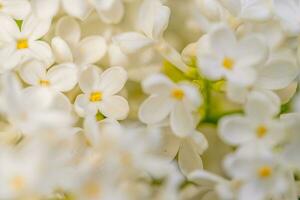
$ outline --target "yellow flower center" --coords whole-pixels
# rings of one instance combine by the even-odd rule
[[[262,125],[261,124],[258,128],[257,126],[256,133],[256,134],[258,138],[262,138],[265,137],[266,133],[267,135],[268,130],[266,126]]]
[[[22,189],[25,185],[25,182],[24,177],[20,176],[16,176],[14,177],[13,177],[11,181],[11,185],[14,189],[18,190]]]
[[[39,83],[40,85],[45,87],[50,85],[50,82],[47,80],[40,80]]]
[[[24,49],[28,48],[29,44],[28,46],[28,40],[26,39],[20,39],[18,40],[17,41],[17,48],[18,50],[23,49]]]
[[[92,182],[88,183],[86,186],[85,184],[84,191],[85,195],[89,198],[95,198],[99,197],[99,196],[101,192],[101,190],[99,184],[95,182]]]
[[[97,91],[98,92],[92,92],[90,95],[89,101],[90,100],[92,102],[97,102],[102,100],[102,98],[103,94],[101,92]]]
[[[223,63],[222,63],[224,68],[228,70],[232,70],[234,66],[235,63],[233,59],[226,57],[223,59]]]
[[[271,176],[273,172],[272,168],[269,166],[262,166],[262,167],[258,169],[258,173],[259,177],[263,178],[267,178]]]
[[[183,90],[181,89],[175,89],[171,92],[173,93],[171,94],[173,98],[177,99],[178,100],[182,100],[185,95]]]

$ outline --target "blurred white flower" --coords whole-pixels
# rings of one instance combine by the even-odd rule
[[[247,101],[245,105],[245,116],[237,115],[227,116],[221,119],[219,126],[219,134],[222,139],[229,144],[234,145],[239,145],[248,144],[252,142],[261,142],[267,146],[273,146],[279,143],[282,138],[284,138],[284,126],[279,120],[275,119],[276,116],[279,112],[280,105],[280,101],[278,97],[271,93],[267,93],[252,92],[248,97]]]
[[[209,33],[208,38],[208,50],[206,46],[202,46],[202,41],[198,47],[198,65],[200,72],[208,78],[212,80],[218,80],[222,78],[226,78],[230,82],[234,83],[238,85],[243,85],[245,86],[253,84],[256,79],[256,71],[254,67],[264,62],[267,58],[267,54],[268,50],[264,42],[260,40],[260,38],[254,35],[251,35],[240,40],[237,39],[234,32],[229,28],[223,25],[219,25],[213,30]]]
[[[102,36],[90,36],[80,40],[81,36],[81,30],[79,25],[76,20],[70,17],[62,17],[58,22],[56,28],[56,35],[58,36],[53,38],[51,43],[53,51],[55,58],[58,63],[63,63],[68,62],[73,63],[77,66],[79,70],[83,70],[93,64],[97,62],[105,55],[107,47],[105,40]]]
[[[267,150],[259,148],[252,146],[248,149],[244,149],[233,154],[228,156],[225,161],[225,168],[228,173],[232,178],[241,182],[239,190],[237,194],[237,199],[242,200],[254,199],[259,200],[281,196],[283,194],[288,191],[288,185],[290,177],[288,176],[287,171],[281,165],[273,154]]]
[[[1,31],[0,38],[1,45],[0,48],[0,56],[1,60],[0,65],[0,71],[2,72],[7,70],[11,70],[23,62],[28,59],[34,58],[40,60],[51,63],[53,58],[52,52],[50,46],[46,42],[38,40],[47,33],[50,27],[50,21],[46,20],[39,20],[32,15],[26,18],[23,22],[20,29],[17,24],[11,17],[2,15],[0,17],[0,26],[3,27]]]
[[[196,126],[196,122],[194,116],[193,118],[193,113],[197,111],[202,102],[202,99],[200,93],[194,85],[185,83],[181,83],[177,84],[173,82],[165,76],[160,74],[156,74],[146,79],[143,83],[143,89],[145,93],[150,95],[150,97],[144,101],[140,108],[139,113],[139,117],[142,122],[149,124],[156,124],[161,122],[165,120],[169,117],[170,122],[170,126],[172,130],[176,135],[180,137],[184,137],[193,132]]]
[[[39,61],[35,60],[31,60],[26,62],[21,66],[20,71],[20,75],[23,80],[28,84],[35,87],[41,87],[50,90],[54,92],[65,92],[69,91],[74,88],[77,83],[77,70],[73,63],[65,63],[57,65],[50,67]]]
[[[95,115],[98,111],[106,117],[117,120],[121,120],[126,118],[129,111],[129,107],[128,103],[126,99],[116,94],[121,91],[125,84],[127,80],[127,73],[123,68],[119,67],[113,67],[109,68],[102,73],[101,73],[97,67],[91,67],[82,72],[79,80],[79,84],[80,88],[84,93],[79,95],[76,99],[74,104],[77,112],[80,116]]]

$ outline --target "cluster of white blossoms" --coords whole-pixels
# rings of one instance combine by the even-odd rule
[[[300,68],[300,0],[0,0],[0,200],[253,200],[300,200],[300,92],[298,88]]]

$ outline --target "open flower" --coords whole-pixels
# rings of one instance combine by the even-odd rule
[[[240,40],[237,39],[233,31],[226,26],[220,25],[213,30],[209,33],[207,43],[208,47],[201,44],[203,43],[199,43],[197,59],[198,59],[198,65],[200,72],[204,74],[208,78],[212,80],[217,80],[224,78],[230,82],[246,86],[252,84],[256,79],[256,71],[254,67],[264,62],[267,58],[267,54],[268,50],[265,44],[257,37],[252,35],[245,37]]]
[[[144,101],[140,108],[139,113],[139,117],[141,121],[147,124],[154,124],[162,122],[170,116],[170,126],[173,132],[179,137],[183,137],[189,134],[194,130],[195,126],[195,120],[192,113],[198,109],[202,102],[201,97],[196,87],[190,84],[184,83],[175,84],[169,79],[165,75],[157,74],[150,77],[143,82],[143,89],[145,93],[150,94],[150,97]]]
[[[83,70],[89,66],[97,62],[105,55],[107,47],[106,43],[104,38],[100,36],[90,36],[80,40],[81,36],[81,30],[79,25],[75,19],[70,17],[63,17],[58,21],[56,29],[56,35],[58,36],[52,39],[52,46],[54,55],[57,62],[60,63],[68,62],[73,63],[81,70]]]
[[[245,116],[237,115],[227,116],[222,119],[219,125],[219,133],[221,138],[226,142],[233,145],[240,145],[247,144],[253,142],[261,142],[267,146],[273,146],[277,144],[283,138],[284,134],[284,125],[274,118],[279,113],[280,101],[278,97],[272,93],[268,93],[252,92],[249,96],[246,103],[245,108]]]
[[[80,94],[75,101],[75,108],[77,112],[80,116],[95,115],[98,111],[106,117],[111,119],[120,120],[125,119],[127,116],[129,111],[129,107],[128,103],[126,99],[116,94],[121,91],[125,84],[127,80],[127,73],[123,68],[119,67],[113,67],[109,68],[102,73],[100,73],[99,69],[95,67],[90,67],[82,73],[79,81],[79,85],[84,94]]]
[[[282,167],[276,158],[272,153],[267,150],[258,148],[254,146],[251,146],[250,149],[239,151],[234,154],[228,156],[225,161],[225,168],[229,175],[235,180],[240,181],[240,187],[237,193],[239,200],[246,200],[250,199],[261,200],[268,198],[277,197],[282,195],[288,191],[288,185],[290,177],[287,175],[287,171]]]
[[[15,21],[11,17],[2,15],[0,17],[0,25],[2,28],[0,36],[0,43],[1,41],[0,50],[0,71],[10,70],[17,66],[28,59],[32,58],[45,61],[51,63],[53,55],[50,46],[46,42],[38,40],[48,32],[50,25],[50,21],[46,20],[38,20],[32,15],[25,19],[20,29]]]
[[[31,10],[31,7],[29,2],[27,1],[29,0],[0,0],[0,8],[1,6],[0,12],[8,15],[18,20],[23,20],[28,15]]]
[[[24,81],[32,86],[45,88],[53,91],[54,92],[65,92],[69,91],[74,88],[77,83],[77,70],[73,64],[69,63],[60,64],[52,67],[46,67],[42,62],[35,60],[30,60],[22,65],[20,71],[20,75]]]

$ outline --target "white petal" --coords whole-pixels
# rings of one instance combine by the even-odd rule
[[[197,63],[200,73],[204,74],[208,79],[213,80],[217,80],[221,79],[224,75],[224,71],[221,67],[220,65],[220,61],[215,55],[208,53],[203,54],[199,55],[198,63]]]
[[[174,108],[171,113],[170,118],[170,122],[171,128],[176,135],[180,137],[184,137],[192,133],[194,128],[195,128],[194,120],[192,115],[184,105],[182,102],[177,102],[179,103],[176,103]]]
[[[74,103],[74,107],[77,114],[82,117],[87,116],[95,116],[98,110],[98,104],[93,103],[89,102],[89,100],[86,95],[82,94],[81,94],[77,96]]]
[[[245,110],[246,114],[254,120],[264,120],[269,119],[273,117],[277,114],[278,114],[280,105],[280,101],[279,97],[275,94],[271,92],[254,91],[249,94],[246,105],[245,106]]]
[[[171,89],[175,87],[175,85],[169,78],[164,75],[160,74],[155,74],[148,77],[142,82],[142,86],[143,90],[146,94],[161,94],[161,95],[165,94],[165,95],[171,92]]]
[[[194,149],[199,155],[203,153],[208,147],[208,142],[205,137],[201,132],[195,131],[191,136],[190,135],[189,142]]]
[[[32,8],[35,13],[39,18],[44,19],[50,19],[55,16],[58,11],[59,7],[59,0],[32,0],[31,2],[32,4]]]
[[[239,116],[227,116],[229,117],[225,117],[220,121],[219,128],[219,134],[222,139],[222,140],[231,145],[239,145],[249,141],[255,137],[255,136],[252,130],[251,124],[245,117]]]
[[[288,86],[299,75],[299,67],[295,64],[294,63],[287,60],[274,60],[259,69],[258,76],[257,85],[263,88],[268,89],[274,90],[281,89]]]
[[[127,72],[121,67],[111,67],[103,72],[100,76],[100,80],[99,85],[101,91],[103,91],[104,95],[112,95],[117,93],[121,91],[121,90],[124,86],[127,80]]]
[[[62,3],[65,10],[69,15],[76,17],[82,20],[86,19],[90,13],[91,11],[91,7],[87,0],[62,0]]]
[[[254,83],[257,77],[257,73],[255,69],[251,67],[240,67],[238,66],[231,71],[227,71],[226,74],[228,80],[234,84],[240,85],[245,87],[246,86],[252,86]]]
[[[268,4],[267,1],[262,1],[258,0],[253,3],[248,5],[247,8],[245,5],[242,9],[242,11],[240,15],[242,19],[257,20],[266,20],[270,18],[272,16],[271,9]]]
[[[145,1],[144,1],[140,8],[139,12],[138,21],[139,28],[150,38],[154,39],[155,40],[160,38],[167,27],[169,22],[170,13],[170,9],[162,4],[160,1],[154,0],[147,0]]]
[[[282,1],[280,0],[274,0],[274,5],[275,11],[277,15],[281,21],[283,26],[290,34],[294,35],[298,35],[300,32],[300,24],[298,8],[299,8],[299,4],[297,1],[291,0]]]
[[[56,37],[52,39],[51,44],[51,45],[56,62],[60,63],[67,62],[71,62],[73,61],[73,57],[72,52],[70,48],[66,42],[62,39],[60,37]]]
[[[168,129],[162,134],[162,143],[161,148],[162,148],[160,153],[164,156],[166,156],[169,160],[173,160],[175,157],[179,149],[181,141],[181,139],[177,137]]]
[[[129,54],[138,52],[140,50],[153,44],[153,41],[145,36],[139,33],[133,32],[129,32],[127,33],[123,33],[116,36],[115,36],[113,40],[120,46],[121,50],[125,53]]]
[[[229,99],[235,102],[240,103],[244,103],[246,100],[248,93],[250,92],[247,86],[243,86],[239,84],[234,84],[236,83],[229,82],[227,86],[227,95]]]
[[[49,19],[40,19],[38,18],[34,15],[29,15],[23,22],[21,29],[22,34],[23,34],[28,37],[32,40],[36,40],[40,39],[49,31],[51,24],[51,20]]]
[[[240,191],[239,194],[238,198],[241,200],[253,200],[253,199],[257,200],[261,200],[265,199],[266,192],[265,194],[264,189],[265,188],[261,188],[260,185],[252,183],[248,183],[243,186]]]
[[[55,34],[60,37],[64,40],[70,45],[75,46],[75,44],[79,42],[81,36],[81,32],[80,27],[77,21],[71,17],[65,16],[67,17],[62,17],[57,23],[55,31]]]
[[[122,120],[126,118],[129,112],[129,107],[128,103],[126,99],[120,96],[115,95],[113,96],[106,97],[100,102],[99,107],[99,109],[102,114],[107,117],[113,119],[118,120]]]
[[[3,5],[2,12],[6,13],[10,15],[14,18],[18,20],[23,20],[29,13],[31,9],[31,7],[30,3],[26,0],[9,0],[7,1],[3,1]]]
[[[76,53],[77,53],[76,58],[75,58],[79,63],[83,65],[87,64],[91,64],[96,62],[100,60],[105,54],[107,49],[106,42],[104,38],[100,36],[90,36],[85,38],[80,42]]]
[[[119,23],[122,19],[124,14],[124,9],[123,2],[120,0],[102,0],[94,2],[96,10],[101,18],[105,23],[111,23],[115,24]]]
[[[53,59],[53,56],[52,51],[48,43],[41,41],[34,41],[29,44],[29,48],[33,54],[33,56],[37,59],[42,60],[47,63],[52,63]]]
[[[25,62],[22,66],[20,70],[20,75],[23,80],[27,83],[31,85],[37,85],[41,79],[45,78],[46,74],[46,68],[45,64],[40,61],[35,60],[32,60]]]
[[[194,150],[188,143],[182,143],[179,150],[178,157],[178,163],[180,168],[183,173],[183,174],[187,175],[196,170],[200,170],[203,169],[203,165],[202,160],[199,154],[196,152]]]
[[[147,124],[152,124],[160,122],[164,120],[169,115],[174,104],[168,96],[151,96],[143,102],[139,110],[139,119],[143,122]]]
[[[239,43],[238,58],[239,60],[237,64],[238,65],[250,67],[258,65],[266,61],[266,60],[268,56],[268,48],[262,39],[258,37],[254,36],[250,36],[243,38]]]
[[[191,111],[195,111],[202,103],[202,99],[200,95],[200,93],[197,87],[194,85],[187,83],[179,83],[181,89],[182,88],[184,91],[185,95],[183,100],[186,107],[190,109]]]
[[[240,14],[241,8],[241,1],[239,0],[220,0],[220,3],[227,9],[228,9],[231,14],[235,16],[238,16],[239,12]]]
[[[0,71],[3,72],[7,70],[10,70],[15,67],[19,64],[20,64],[21,58],[22,60],[22,55],[17,51],[15,51],[15,44],[12,44],[10,43],[6,45],[1,46],[3,47],[1,48],[0,49],[0,63],[1,69]]]
[[[88,68],[82,72],[81,71],[79,82],[80,89],[85,93],[89,93],[94,90],[99,89],[98,86],[99,88],[100,75],[101,71],[99,67],[93,66]]]
[[[214,51],[220,56],[232,56],[233,53],[236,48],[237,44],[236,38],[233,31],[228,27],[227,26],[219,25],[221,26],[217,26],[212,32],[209,39],[210,39],[211,46]]]
[[[49,69],[48,73],[47,71],[47,76],[50,82],[52,88],[58,91],[65,92],[70,90],[74,88],[74,87],[77,83],[78,79],[77,78],[77,70],[73,64],[59,64],[61,65],[57,65]]]
[[[0,15],[0,26],[4,28],[1,28],[0,31],[0,37],[1,41],[14,41],[16,37],[17,38],[18,38],[20,34],[20,31],[16,23],[11,17],[4,15]]]

